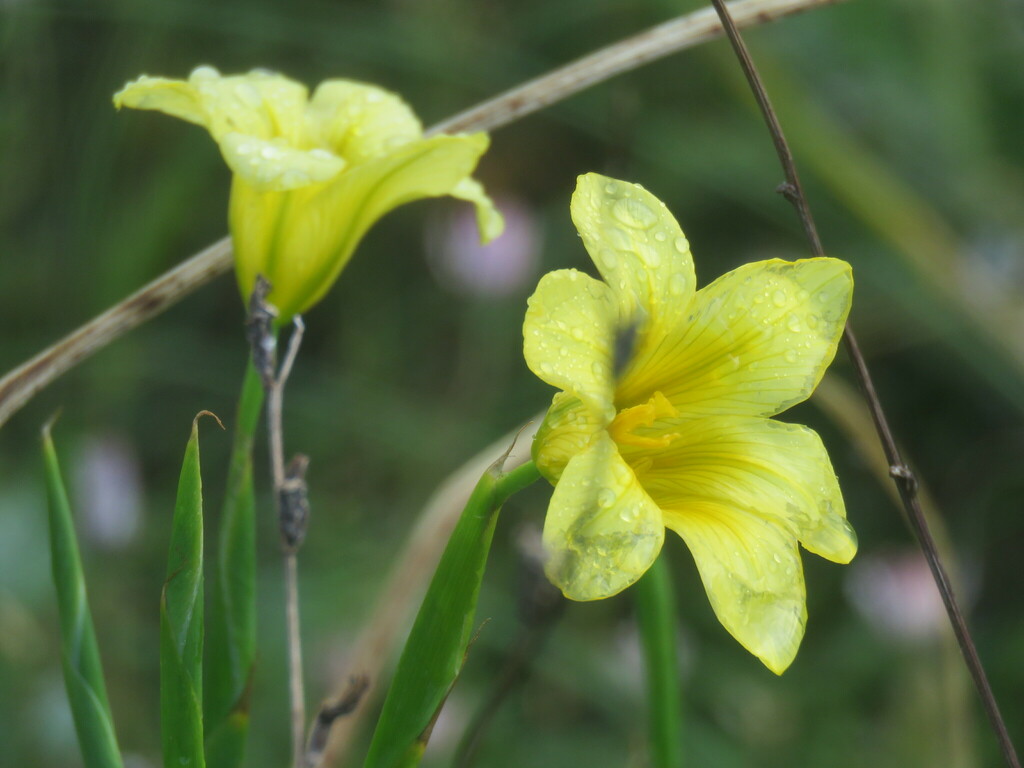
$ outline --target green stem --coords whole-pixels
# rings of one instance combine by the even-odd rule
[[[408,638],[381,713],[364,768],[408,768],[418,764],[430,735],[433,723],[460,673],[472,638],[476,630],[475,609],[494,531],[501,506],[513,494],[525,488],[541,476],[533,463],[529,462],[507,473],[502,470],[503,458],[483,474],[457,523],[439,563]]]
[[[56,590],[60,623],[62,661],[66,688],[84,765],[88,768],[121,768],[122,764],[105,687],[98,647],[87,599],[85,581],[70,508],[48,424],[43,431],[43,448],[49,504],[49,526],[53,581]]]
[[[676,650],[675,597],[666,558],[661,555],[632,590],[646,663],[649,710],[649,730],[653,768],[681,768],[683,760],[680,732],[682,721],[681,695]]]
[[[252,452],[264,400],[264,392],[260,378],[250,359],[247,365],[239,400],[224,503],[219,523],[213,604],[207,641],[206,678],[204,709],[207,731],[205,748],[208,764],[230,768],[241,765],[247,732],[249,689],[256,652],[255,537],[255,509]]]

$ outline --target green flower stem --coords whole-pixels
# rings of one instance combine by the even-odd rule
[[[43,449],[49,505],[49,526],[53,581],[56,589],[59,613],[64,677],[83,762],[86,768],[122,768],[122,763],[111,716],[93,624],[88,605],[84,577],[69,504],[48,424],[43,431]]]
[[[235,768],[242,763],[249,719],[249,692],[256,651],[255,530],[255,510],[252,454],[255,434],[259,424],[264,398],[262,383],[250,359],[247,365],[237,410],[232,452],[229,466],[225,499],[219,523],[212,606],[209,615],[204,693],[205,747],[207,764]]]
[[[652,760],[650,764],[656,768],[681,768],[683,760],[680,732],[682,721],[681,695],[676,650],[675,596],[666,559],[663,554],[654,563],[645,575],[632,589],[646,664],[649,708],[649,730]]]
[[[364,768],[404,768],[417,765],[428,740],[433,723],[462,668],[471,638],[476,630],[475,609],[500,506],[513,494],[527,487],[541,476],[531,461],[505,474],[502,469],[505,456],[484,473],[473,492],[451,536],[433,577],[405,646],[383,708]]]

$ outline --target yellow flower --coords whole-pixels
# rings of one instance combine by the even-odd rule
[[[309,308],[324,295],[348,261],[362,236],[380,217],[399,205],[426,197],[450,195],[475,203],[482,238],[489,241],[502,232],[502,219],[480,185],[469,176],[490,143],[485,133],[423,137],[421,124],[407,105],[396,95],[370,85],[344,80],[323,81],[309,99],[306,86],[279,75],[261,71],[227,77],[206,66],[195,69],[186,81],[143,76],[114,95],[115,106],[157,110],[207,128],[233,173],[229,214],[239,288],[247,300],[258,274],[264,275],[274,287],[269,299],[279,309],[282,321]]]
[[[857,544],[832,467],[818,434],[809,429],[768,418],[809,397],[834,355],[850,307],[853,281],[849,264],[832,258],[747,263],[697,292],[689,244],[663,203],[639,186],[588,173],[580,178],[570,206],[573,219],[604,281],[570,269],[544,275],[530,301],[524,325],[525,357],[533,373],[559,389],[532,448],[537,467],[555,485],[544,527],[548,577],[571,599],[590,600],[612,596],[636,581],[659,556],[666,526],[679,534],[691,550],[716,616],[738,641],[778,675],[792,662],[804,632],[807,602],[798,544],[834,562],[850,562]]]

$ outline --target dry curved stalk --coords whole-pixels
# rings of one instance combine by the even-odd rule
[[[722,26],[714,12],[708,8],[682,16],[606,47],[478,105],[428,129],[426,134],[494,129],[531,114],[602,81],[655,60],[722,36]],[[230,238],[223,238],[175,267],[0,379],[0,426],[46,386],[92,354],[230,269],[232,258]],[[738,0],[729,6],[739,27],[766,23],[792,14],[834,4],[842,0]]]

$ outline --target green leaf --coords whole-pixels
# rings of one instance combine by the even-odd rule
[[[203,585],[202,564],[203,540],[202,492],[198,435],[198,419],[204,412],[196,417],[184,456],[174,513],[167,571],[160,607],[160,652],[161,718],[164,765],[185,768],[204,768],[202,711]]]
[[[122,762],[112,721],[92,619],[89,610],[83,573],[69,504],[48,424],[43,430],[43,450],[49,506],[49,520],[52,575],[57,594],[60,624],[63,669],[66,688],[84,765],[88,768],[121,768]]]
[[[237,768],[242,763],[249,720],[249,693],[255,659],[256,636],[255,547],[255,510],[252,456],[253,442],[262,408],[264,393],[259,377],[250,361],[247,367],[239,403],[225,500],[221,516],[211,609],[208,614],[204,692],[205,751],[207,763],[222,768]]]
[[[649,709],[649,733],[653,768],[681,768],[683,761],[681,738],[682,713],[676,645],[675,598],[665,556],[663,552],[648,571],[632,589],[646,665]]]
[[[539,475],[532,461],[509,473],[502,473],[502,459],[485,472],[473,492],[448,542],[408,638],[383,707],[364,768],[393,768],[417,765],[427,742],[431,727],[462,667],[473,631],[476,603],[500,507],[509,496],[536,480]]]

